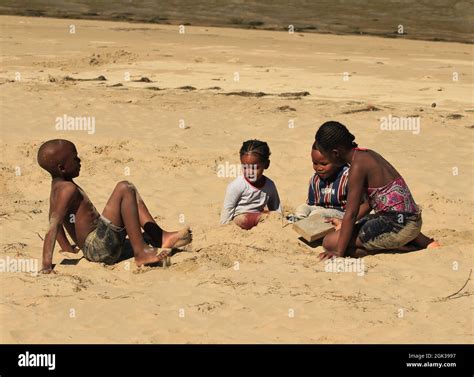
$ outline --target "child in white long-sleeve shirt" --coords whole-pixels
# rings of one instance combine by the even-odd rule
[[[247,230],[257,225],[265,211],[265,206],[270,211],[277,211],[281,213],[281,208],[279,196],[274,182],[263,174],[264,170],[269,168],[270,162],[270,150],[267,143],[259,140],[249,140],[244,142],[240,151],[240,158],[242,166],[243,174],[230,183],[227,188],[220,220],[221,224],[226,224],[233,221],[243,229]]]

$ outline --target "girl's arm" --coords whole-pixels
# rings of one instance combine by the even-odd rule
[[[334,256],[339,257],[343,257],[345,253],[353,234],[354,225],[360,212],[361,200],[364,191],[365,173],[364,169],[359,164],[355,163],[351,167],[348,178],[348,196],[346,210],[342,222],[335,254],[324,252],[320,258],[321,260]]]
[[[371,209],[368,202],[364,201],[362,204],[361,202],[356,220],[357,221],[364,217],[365,216],[370,213]],[[336,231],[340,229],[342,223],[342,219],[336,218],[328,218],[324,221],[332,223],[331,224],[334,226]]]
[[[274,187],[273,185],[273,191],[270,196],[269,200],[267,204],[269,211],[277,211],[281,213],[282,213],[282,210],[279,195],[275,185]]]
[[[242,190],[235,180],[234,182],[228,185],[225,196],[224,203],[221,213],[220,222],[222,224],[227,224],[234,218],[235,210],[241,198]]]
[[[360,206],[357,217],[357,221],[364,217],[365,216],[370,213],[371,209],[369,205],[368,201],[364,201]]]

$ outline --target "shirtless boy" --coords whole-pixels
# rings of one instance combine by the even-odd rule
[[[38,152],[38,164],[52,175],[49,217],[49,228],[44,239],[42,265],[42,273],[52,273],[52,259],[56,239],[63,251],[75,253],[82,250],[87,260],[112,264],[118,261],[122,253],[125,237],[128,235],[134,254],[136,265],[141,266],[159,262],[168,256],[170,249],[184,246],[192,241],[192,233],[188,228],[175,232],[168,232],[161,229],[153,219],[134,185],[126,181],[119,182],[112,193],[101,215],[100,215],[83,190],[72,180],[79,176],[81,166],[77,151],[73,143],[67,140],[55,139],[43,143]],[[165,249],[158,254],[156,248],[146,244],[142,236],[141,227],[150,236],[154,245]],[[66,235],[65,229],[69,235],[77,246],[72,246]]]

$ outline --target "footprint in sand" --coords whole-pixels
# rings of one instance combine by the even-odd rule
[[[212,312],[221,307],[224,305],[224,302],[220,301],[215,301],[215,302],[208,303],[210,302],[204,302],[193,306],[196,307],[197,311],[205,313],[210,312]]]

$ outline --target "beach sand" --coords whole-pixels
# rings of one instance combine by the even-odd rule
[[[187,26],[181,35],[177,26],[100,21],[2,16],[0,91],[1,118],[0,221],[0,258],[41,260],[42,242],[47,226],[50,179],[35,161],[39,144],[51,138],[65,138],[75,142],[82,160],[82,173],[76,180],[101,212],[117,181],[128,180],[136,185],[149,208],[166,230],[191,225],[195,239],[188,252],[174,254],[170,268],[137,268],[132,259],[110,266],[91,263],[77,255],[54,253],[57,274],[35,276],[25,272],[1,272],[0,342],[8,343],[472,343],[472,280],[455,296],[446,298],[464,286],[472,268],[473,235],[473,162],[472,45],[360,36],[344,36]],[[325,265],[316,260],[321,247],[311,247],[298,240],[298,235],[274,215],[250,231],[218,225],[225,189],[233,177],[218,177],[219,167],[239,164],[238,151],[243,141],[255,137],[270,143],[272,164],[266,174],[276,182],[286,214],[305,201],[312,169],[310,151],[316,129],[326,120],[337,120],[348,126],[361,146],[377,150],[400,171],[423,210],[423,232],[439,241],[444,247],[404,254],[381,254],[362,258],[364,274],[325,272]],[[56,129],[56,117],[94,117],[95,132]],[[381,119],[388,117],[419,117],[420,130],[381,130]],[[69,79],[92,79],[103,75],[106,80],[82,81]]]

